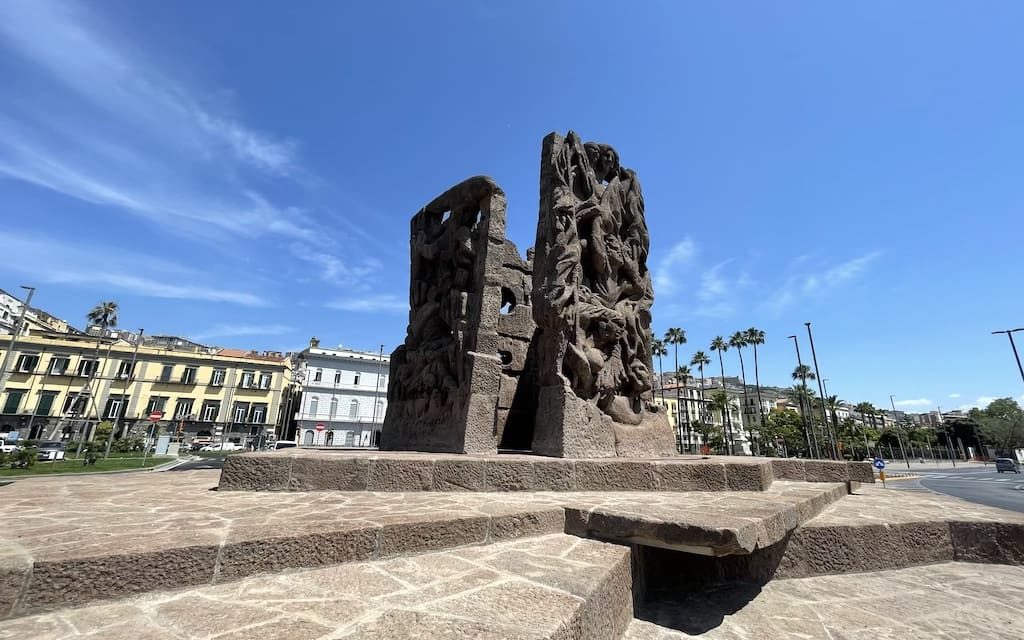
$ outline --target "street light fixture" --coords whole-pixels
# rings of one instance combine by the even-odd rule
[[[1024,331],[1024,327],[1007,330],[995,331],[992,332],[993,335],[1000,334],[1007,334],[1017,365],[1023,382],[1024,380],[1024,366],[1022,366],[1020,357],[1013,339],[1013,333]]]
[[[811,322],[805,322],[812,352],[812,356],[815,370],[815,374],[819,384],[819,391],[821,395],[821,405],[823,424],[825,431],[831,445],[831,449],[830,453],[834,460],[838,458],[838,452],[834,440],[831,436],[831,430],[825,408],[825,395],[821,376],[816,357],[816,353],[811,328]]]

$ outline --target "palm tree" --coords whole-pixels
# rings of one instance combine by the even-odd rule
[[[720,410],[724,418],[728,415],[729,407],[729,400],[727,394],[723,391],[717,391],[711,395],[710,408],[713,410]],[[723,418],[723,432],[727,445],[731,444],[731,434],[726,434],[726,422]],[[727,450],[731,455],[732,449],[730,445]]]
[[[867,419],[870,418],[872,428],[877,431],[876,426],[875,418],[878,411],[871,402],[860,402],[854,408],[854,410],[862,415],[862,422],[866,428]],[[862,432],[865,440],[865,447],[868,448],[866,434]]]
[[[659,368],[658,386],[661,393],[662,406],[665,406],[663,370],[662,357],[668,353],[665,345],[663,341],[655,337],[652,332],[652,354],[658,358]]]
[[[691,359],[690,366],[698,366],[701,380],[700,393],[699,419],[702,423],[705,419],[705,414],[708,413],[706,405],[704,389],[705,385],[704,366],[712,364],[709,357],[704,351],[697,351]]]
[[[689,401],[687,384],[692,377],[690,368],[686,364],[679,366],[676,373],[677,387],[681,383],[684,389],[683,404],[680,410],[685,417],[685,421],[687,441],[691,440],[691,426],[689,414]]]
[[[746,337],[748,344],[752,346],[754,355],[756,393],[758,405],[759,424],[764,426],[765,418],[761,395],[759,379],[759,371],[757,346],[765,343],[765,331],[752,327],[746,330]],[[758,455],[760,452],[760,437],[758,440]]]
[[[99,326],[95,354],[95,365],[92,369],[86,383],[78,393],[79,398],[84,394],[88,394],[87,403],[91,403],[97,414],[97,423],[100,418],[100,412],[95,403],[96,399],[93,390],[93,385],[100,368],[100,351],[107,329],[117,326],[118,316],[118,304],[113,301],[102,301],[89,311],[86,316],[90,326]],[[77,452],[81,453],[82,446],[88,436],[88,419],[89,411],[87,406],[85,413],[87,428],[83,432],[78,444]],[[70,406],[73,407],[77,404],[78,400],[73,400]]]
[[[724,374],[724,368],[723,353],[728,350],[729,344],[724,340],[722,336],[716,336],[710,345],[710,349],[718,352],[718,356],[720,361],[721,387],[723,394],[725,389]],[[728,428],[728,437],[727,442],[728,450],[731,456],[733,448],[731,429],[731,425],[727,411],[723,408],[723,426]]]
[[[737,331],[729,338],[729,344],[737,350],[741,367],[741,376],[743,403],[743,408],[740,414],[740,428],[741,434],[744,426],[744,415],[746,415],[748,408],[748,400],[746,391],[745,372],[745,367],[742,355],[742,348],[748,345],[745,332]],[[748,437],[751,442],[753,441],[752,432],[748,423],[747,426]]]
[[[672,327],[667,330],[663,340],[665,344],[674,346],[674,370],[679,371],[678,352],[678,346],[686,343],[686,335],[682,328]],[[676,379],[675,389],[676,387],[677,413],[680,406],[680,400],[679,381]],[[680,445],[682,443],[680,438]]]
[[[809,366],[804,364],[800,364],[792,371],[792,379],[799,382],[803,392],[800,397],[800,411],[802,418],[809,451],[813,451],[815,456],[818,456],[817,439],[813,425],[813,407],[809,403],[805,409],[804,399],[809,399],[808,390],[806,383],[807,379],[815,380],[816,376]],[[808,421],[808,414],[812,414],[810,417],[810,424]]]

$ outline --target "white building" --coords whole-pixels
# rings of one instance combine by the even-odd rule
[[[296,417],[296,438],[299,446],[326,447],[377,447],[387,407],[387,395],[389,356],[382,353],[365,352],[340,347],[336,349],[321,348],[315,338],[309,347],[296,356],[302,371],[302,392]]]

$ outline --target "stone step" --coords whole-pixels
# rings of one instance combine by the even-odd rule
[[[435,638],[602,640],[619,640],[633,618],[629,548],[561,534],[553,535],[394,559],[352,563],[328,568],[300,570],[246,578],[228,583],[132,596],[115,602],[71,608],[0,622],[0,638],[30,638],[60,640],[83,637],[150,639],[176,638],[261,639],[295,638],[370,639]]]
[[[291,449],[269,453],[252,453],[229,456],[225,463],[219,489],[226,491],[299,491],[320,490],[408,492],[432,491],[436,492],[557,491],[765,491],[775,479],[811,482],[875,482],[871,463],[725,456],[681,456],[659,459],[603,459],[575,460],[516,454],[481,456],[403,452],[362,452]]]
[[[989,507],[934,493],[911,492],[884,488],[879,485],[865,485],[793,531],[773,577],[786,578],[892,569],[938,562],[959,561],[1019,565],[1024,564],[1024,514]]]

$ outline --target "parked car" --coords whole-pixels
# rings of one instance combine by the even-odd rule
[[[37,459],[41,461],[51,461],[64,459],[65,455],[65,446],[63,442],[59,441],[43,441],[37,447]]]
[[[201,448],[200,451],[206,452],[219,451],[238,451],[243,449],[243,446],[237,443],[227,442],[221,443],[208,445]]]
[[[284,449],[293,448],[297,446],[294,441],[278,441],[273,444],[272,450],[276,451]]]
[[[1002,473],[1005,471],[1021,474],[1020,463],[1013,459],[1009,458],[996,458],[995,463],[996,469],[998,473]]]
[[[0,439],[0,452],[7,454],[13,453],[17,451],[21,448],[18,444],[9,444],[4,440]]]

